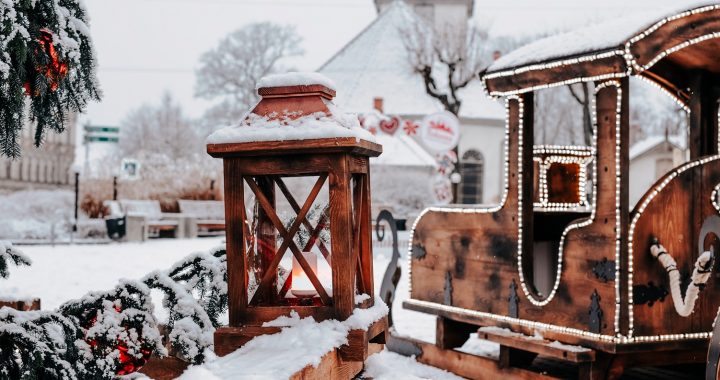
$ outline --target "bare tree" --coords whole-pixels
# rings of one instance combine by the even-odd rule
[[[593,101],[592,96],[594,96],[591,91],[590,86],[587,82],[580,82],[582,83],[567,86],[570,93],[573,98],[581,107],[582,111],[583,141],[585,146],[591,146],[593,137],[593,122],[591,113],[592,101]]]
[[[121,123],[119,146],[122,156],[139,158],[162,155],[171,160],[179,160],[200,153],[202,146],[202,138],[191,121],[184,116],[181,106],[175,103],[171,95],[166,92],[163,96],[159,105],[144,105],[137,109],[130,112]]]
[[[399,30],[408,55],[409,62],[414,72],[421,76],[424,82],[426,94],[440,101],[446,110],[458,116],[463,101],[458,95],[458,91],[468,85],[490,63],[491,57],[488,41],[487,31],[473,25],[467,27],[447,24],[440,30],[420,17],[414,17],[413,21],[406,27]]]
[[[245,111],[257,101],[256,84],[262,77],[275,72],[288,70],[281,62],[288,57],[303,55],[303,51],[300,46],[302,39],[298,36],[294,27],[279,25],[268,22],[250,24],[230,34],[221,40],[215,48],[203,54],[200,60],[200,66],[196,73],[196,82],[195,93],[197,97],[210,100],[219,100],[219,103],[208,111],[207,118],[218,124],[228,124],[238,121]]]

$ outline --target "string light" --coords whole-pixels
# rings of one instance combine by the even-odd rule
[[[510,101],[517,101],[519,109],[518,156],[518,268],[522,290],[533,305],[541,307],[546,305],[552,300],[559,286],[562,269],[565,238],[570,231],[592,224],[596,216],[597,184],[595,180],[590,218],[567,226],[561,237],[558,258],[558,268],[555,283],[549,296],[543,300],[536,299],[529,291],[524,279],[522,267],[522,170],[523,120],[524,106],[519,94],[582,82],[605,81],[596,87],[594,95],[609,87],[616,87],[615,174],[616,178],[615,199],[615,260],[618,265],[621,261],[622,249],[621,200],[621,147],[622,85],[617,79],[639,74],[649,69],[665,57],[694,44],[720,37],[720,32],[703,35],[673,46],[656,55],[645,65],[639,64],[630,51],[635,44],[667,23],[687,16],[720,9],[720,5],[712,5],[684,12],[665,18],[629,40],[622,50],[614,50],[546,63],[529,65],[524,67],[492,73],[484,76],[481,81],[488,93],[487,81],[492,79],[513,76],[524,73],[574,65],[619,56],[624,57],[626,65],[620,71],[594,76],[573,78],[558,82],[527,87],[509,91],[491,91],[489,96],[506,96],[505,160],[504,191],[500,204],[490,208],[460,208],[463,206],[432,207],[424,210],[416,220],[410,232],[409,249],[411,253],[414,231],[422,217],[428,212],[473,213],[493,213],[502,209],[507,201],[509,189],[509,153]],[[654,188],[645,195],[634,213],[628,231],[628,335],[623,335],[620,328],[621,303],[620,274],[620,264],[615,267],[615,295],[614,336],[593,333],[583,330],[477,311],[410,298],[407,303],[441,311],[487,318],[494,320],[542,330],[554,331],[596,340],[623,344],[641,342],[651,342],[693,339],[709,339],[711,332],[667,334],[644,336],[634,336],[633,265],[633,241],[636,224],[651,201],[675,178],[686,171],[715,160],[720,160],[720,156],[712,156],[688,163],[672,171]],[[587,151],[587,147],[562,147],[543,146],[534,148],[534,154],[552,154],[581,157],[581,149]],[[554,205],[541,201],[548,198],[546,186],[540,186],[541,205],[552,211],[577,210],[577,204],[565,203]],[[684,111],[690,111],[686,103],[666,89],[650,79],[640,76],[644,80],[654,85],[673,98]],[[593,114],[595,125],[591,155],[596,155],[597,139],[597,105],[593,101]],[[720,213],[719,195],[720,189],[718,184],[711,195],[713,207]],[[409,254],[410,288],[412,292],[412,254]],[[534,157],[540,168],[548,164],[545,160]],[[564,157],[561,163],[577,163],[582,161],[572,161],[570,157]],[[597,160],[592,169],[597,179],[598,164]],[[720,151],[720,135],[717,146]]]
[[[720,5],[710,5],[682,12],[662,19],[649,28],[630,38],[624,45],[623,51],[618,49],[597,53],[590,54],[579,57],[523,66],[508,70],[488,73],[482,79],[483,86],[488,96],[497,97],[513,95],[583,82],[602,81],[613,79],[618,79],[633,75],[638,75],[652,67],[660,61],[670,55],[689,46],[720,37],[720,32],[710,33],[693,38],[671,47],[657,54],[646,65],[641,65],[632,53],[632,49],[635,44],[650,35],[661,27],[669,22],[689,16],[720,9]],[[489,91],[487,81],[492,79],[513,76],[533,71],[539,71],[589,62],[609,58],[620,55],[626,63],[620,67],[615,72],[585,77],[578,77],[556,82],[519,88],[515,90],[505,91]],[[687,106],[683,101],[678,102],[685,110]]]
[[[634,254],[633,250],[634,232],[639,219],[643,214],[645,210],[655,197],[669,184],[677,177],[686,171],[713,161],[720,160],[720,155],[716,155],[707,157],[687,163],[675,169],[666,175],[658,185],[647,193],[642,199],[637,208],[629,227],[628,238],[628,297],[629,337],[632,337],[634,332],[634,323],[633,280],[633,268]]]

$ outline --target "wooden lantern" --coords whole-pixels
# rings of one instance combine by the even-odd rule
[[[381,154],[382,146],[352,136],[315,139],[208,144],[208,154],[223,159],[224,163],[229,309],[229,327],[216,331],[216,352],[221,355],[231,352],[257,335],[279,331],[272,328],[262,328],[262,324],[295,311],[301,317],[311,316],[317,320],[331,319],[346,320],[356,308],[372,307],[374,298],[371,231],[371,208],[369,158]],[[293,122],[304,123],[305,128],[312,127],[313,117],[330,117],[336,111],[331,102],[336,92],[322,84],[259,88],[262,99],[255,107],[249,117],[258,120],[279,122],[282,128],[295,128]],[[306,200],[298,198],[286,181],[288,177],[310,177],[314,183]],[[321,216],[314,223],[308,216],[318,195],[326,189],[328,204]],[[257,203],[253,221],[249,220],[246,201],[246,185]],[[329,265],[332,279],[319,277],[315,262],[325,260]],[[283,221],[278,210],[283,196],[294,218]],[[280,262],[291,255],[294,262],[292,273],[287,267],[283,275],[278,275]],[[301,246],[294,239],[301,227],[310,232],[308,241]],[[296,282],[305,277],[309,282],[305,288],[297,290],[293,286],[293,276]],[[318,237],[329,224],[329,243]],[[356,303],[356,295],[367,294],[362,302]],[[253,128],[251,119],[245,119],[246,125]],[[314,251],[317,257],[309,257],[307,251]],[[258,280],[249,281],[249,273]]]

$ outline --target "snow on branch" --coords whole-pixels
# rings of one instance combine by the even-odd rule
[[[5,241],[0,241],[0,278],[9,278],[9,264],[11,263],[17,266],[30,266],[32,262],[30,259],[17,249],[13,247],[12,243]]]

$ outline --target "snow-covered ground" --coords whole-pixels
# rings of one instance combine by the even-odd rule
[[[182,258],[196,251],[206,251],[223,243],[224,238],[200,238],[188,240],[161,239],[140,243],[116,243],[95,245],[31,246],[18,247],[33,261],[32,267],[10,268],[11,275],[8,280],[0,280],[0,295],[41,297],[43,309],[54,309],[67,300],[82,297],[87,291],[109,289],[115,286],[120,279],[137,279],[156,269],[165,269]],[[407,266],[407,233],[401,233],[399,239],[402,243],[400,247],[401,255],[402,275],[393,309],[395,327],[398,333],[431,342],[435,339],[435,320],[433,316],[402,309],[402,301],[408,297]],[[366,373],[376,379],[416,378],[429,379],[454,379],[452,375],[443,371],[422,365],[411,358],[405,358],[385,351],[368,358]],[[374,263],[376,288],[379,288],[387,265],[392,255],[392,249],[385,244],[374,247],[375,259]]]

